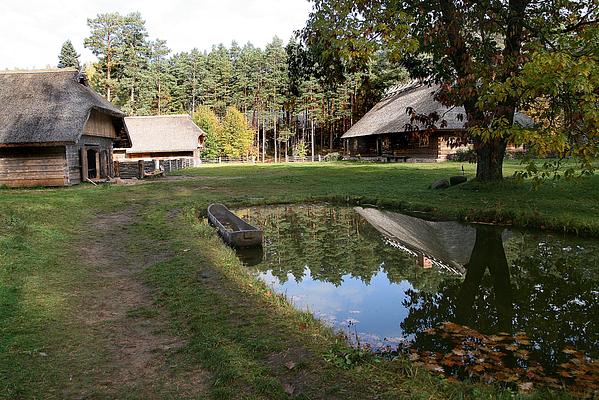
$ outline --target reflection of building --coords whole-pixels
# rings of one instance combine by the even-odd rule
[[[477,231],[474,227],[456,222],[433,222],[397,213],[369,208],[355,207],[356,212],[368,221],[371,225],[385,236],[389,244],[405,251],[415,256],[419,265],[423,268],[430,268],[435,265],[456,274],[463,275],[469,262],[476,240]],[[504,241],[507,236],[504,232]]]
[[[13,72],[0,72],[0,185],[17,186],[64,186],[77,184],[82,181],[105,179],[113,176],[113,147],[130,147],[130,141],[124,122],[124,115],[121,111],[90,88],[84,75],[73,69]]]
[[[417,81],[392,88],[384,99],[377,104],[342,136],[345,141],[347,152],[353,156],[359,155],[366,158],[386,159],[390,161],[402,159],[409,161],[443,161],[460,149],[467,148],[458,139],[464,135],[467,118],[463,107],[447,107],[435,100],[434,96],[439,86],[430,87]],[[533,121],[517,112],[513,122],[522,125],[530,125]],[[516,150],[512,145],[508,150]]]

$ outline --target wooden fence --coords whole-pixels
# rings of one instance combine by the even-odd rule
[[[194,166],[194,160],[191,158],[180,158],[178,159],[158,160],[118,161],[114,161],[114,168],[115,176],[124,179],[142,179],[148,176],[155,175],[160,172],[166,173]]]

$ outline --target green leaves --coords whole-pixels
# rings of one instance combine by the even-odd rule
[[[223,156],[236,157],[246,157],[253,152],[253,140],[255,133],[249,126],[244,115],[233,107],[229,107],[221,121],[209,106],[199,106],[193,117],[195,123],[207,133],[203,156],[210,158]]]

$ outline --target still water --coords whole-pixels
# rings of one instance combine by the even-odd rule
[[[265,230],[264,252],[246,257],[246,264],[276,291],[285,294],[297,308],[310,311],[334,328],[344,331],[354,343],[367,344],[376,349],[406,347],[439,354],[449,353],[455,344],[449,339],[468,337],[478,343],[517,338],[528,348],[522,353],[525,360],[533,359],[547,371],[556,371],[559,365],[570,361],[573,353],[587,361],[598,358],[599,349],[599,241],[540,232],[519,231],[483,225],[467,225],[454,222],[434,222],[396,213],[370,208],[335,207],[324,205],[261,207],[237,210],[237,214]],[[472,328],[483,335],[459,333],[463,326]],[[437,331],[441,325],[447,328],[445,332]]]

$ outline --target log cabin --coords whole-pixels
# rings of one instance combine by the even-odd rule
[[[130,147],[131,143],[124,121],[125,114],[90,88],[85,75],[74,69],[9,72],[0,72],[0,185],[14,187],[37,186],[71,186],[88,180],[95,181],[107,179],[113,176],[113,146]]]
[[[115,149],[115,160],[162,160],[186,158],[193,159],[195,165],[200,163],[200,154],[204,146],[205,132],[195,124],[189,114],[173,115],[126,117],[125,122],[133,145],[129,148]]]
[[[464,107],[447,107],[435,100],[435,94],[439,87],[413,81],[406,84],[396,86],[389,90],[383,99],[368,112],[342,136],[346,155],[385,161],[435,162],[444,161],[461,149],[467,149],[469,144],[463,142],[467,121]],[[516,113],[514,123],[524,126],[532,126],[532,120],[521,113]],[[511,144],[507,151],[518,151]],[[413,118],[414,114],[423,118]]]

